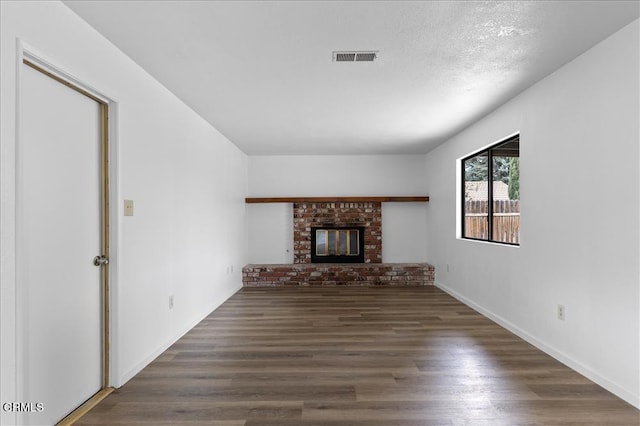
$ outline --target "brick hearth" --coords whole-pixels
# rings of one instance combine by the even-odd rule
[[[435,278],[435,271],[432,265],[425,263],[330,264],[248,264],[243,269],[243,286],[248,287],[306,286],[338,285],[359,286],[381,285],[404,286],[416,286],[433,285]]]

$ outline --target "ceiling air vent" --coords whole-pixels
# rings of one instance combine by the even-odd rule
[[[333,51],[333,62],[373,62],[377,57],[377,51]]]

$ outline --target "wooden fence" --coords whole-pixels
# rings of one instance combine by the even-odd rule
[[[501,242],[519,244],[520,240],[520,211],[519,200],[502,200],[493,202],[493,236],[492,240]],[[488,201],[472,200],[465,202],[465,236],[471,238],[488,239]]]

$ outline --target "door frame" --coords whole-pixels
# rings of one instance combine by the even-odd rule
[[[24,382],[24,326],[24,293],[20,283],[21,257],[19,217],[21,216],[19,161],[21,151],[20,118],[20,87],[23,69],[27,66],[88,97],[98,103],[100,108],[101,198],[101,254],[110,259],[109,264],[101,267],[101,313],[102,327],[101,336],[102,344],[101,389],[91,398],[82,404],[62,420],[58,424],[71,424],[113,391],[114,375],[114,342],[112,330],[116,318],[113,314],[114,300],[113,290],[117,281],[117,255],[119,251],[117,203],[110,200],[118,200],[117,171],[118,158],[115,140],[117,103],[94,88],[54,65],[41,54],[20,40],[17,51],[16,78],[16,149],[15,153],[16,239],[16,284],[15,288],[16,340],[16,394],[21,401],[26,401]]]

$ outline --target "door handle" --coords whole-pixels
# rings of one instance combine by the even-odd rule
[[[109,263],[109,259],[105,256],[100,255],[94,257],[93,262],[94,265],[97,266],[107,265]]]

